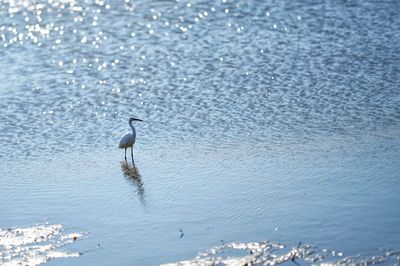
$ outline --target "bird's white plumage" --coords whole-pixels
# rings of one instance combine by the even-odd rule
[[[119,148],[122,149],[128,148],[133,146],[135,142],[136,134],[134,128],[132,132],[127,132],[120,140],[119,144]]]

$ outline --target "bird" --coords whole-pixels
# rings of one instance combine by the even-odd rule
[[[131,127],[132,131],[133,132],[127,132],[120,140],[118,148],[123,149],[125,149],[125,161],[127,161],[126,152],[126,151],[129,147],[131,148],[131,152],[132,162],[134,165],[133,150],[133,145],[135,144],[136,136],[136,132],[135,127],[131,124],[135,121],[143,121],[143,120],[136,118],[132,117],[130,118],[129,119],[129,126]]]

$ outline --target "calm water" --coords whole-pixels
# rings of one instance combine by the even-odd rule
[[[184,261],[190,264],[203,263],[202,259],[223,264],[235,263],[262,250],[260,258],[277,264],[291,259],[290,250],[301,242],[296,254],[301,264],[334,262],[353,263],[371,262],[399,263],[400,237],[400,19],[400,3],[396,1],[381,3],[365,1],[317,1],[306,4],[301,1],[96,1],[5,1],[0,2],[0,229],[0,263],[12,265],[21,260],[33,265],[45,262],[55,265],[154,265]],[[120,136],[129,129],[127,119],[135,115],[146,121],[136,124],[138,137],[135,149],[136,168],[123,163],[123,151],[116,149]],[[204,250],[204,256],[194,260]],[[229,262],[228,256],[238,257]]]

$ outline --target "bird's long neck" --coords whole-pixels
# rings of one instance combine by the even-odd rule
[[[129,124],[132,130],[132,132],[135,132],[135,128],[132,123],[134,122],[132,121],[131,120]]]

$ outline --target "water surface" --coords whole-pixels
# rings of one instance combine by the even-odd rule
[[[0,179],[2,186],[0,197],[0,226],[1,230],[59,225],[69,232],[86,235],[59,248],[67,254],[83,255],[75,258],[57,259],[46,257],[50,264],[152,265],[193,260],[199,252],[223,245],[229,257],[232,242],[242,244],[248,253],[248,243],[274,243],[288,253],[301,242],[301,263],[335,262],[360,263],[377,255],[388,263],[397,263],[400,246],[399,176],[400,170],[400,86],[399,4],[395,2],[376,3],[362,1],[316,2],[306,4],[294,1],[180,1],[2,1],[0,6]],[[122,150],[117,149],[119,137],[129,128],[127,120],[132,115],[142,118],[145,122],[136,124],[138,137],[135,149],[136,168],[124,163]],[[8,249],[0,246],[2,261],[9,254]],[[310,250],[318,256],[314,262],[306,259]]]

